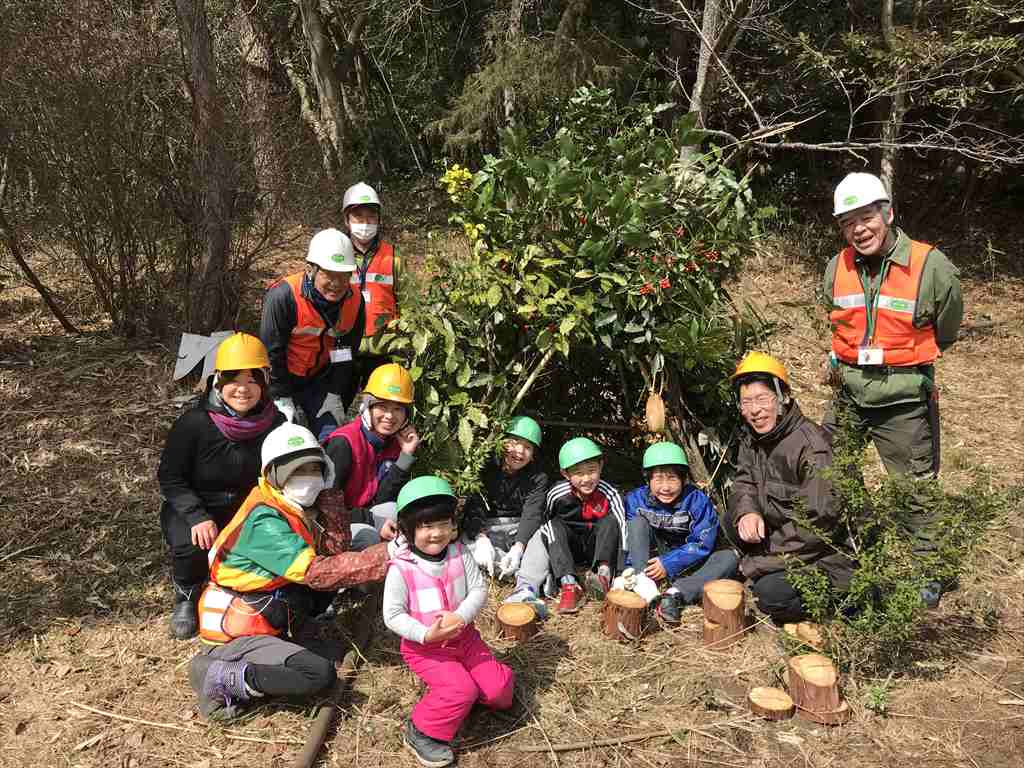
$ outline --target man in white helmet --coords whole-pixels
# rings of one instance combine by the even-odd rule
[[[291,422],[304,423],[321,439],[343,422],[355,388],[354,352],[362,340],[365,322],[363,295],[351,281],[356,269],[354,251],[348,237],[337,229],[325,229],[315,234],[309,243],[305,270],[283,278],[270,287],[264,298],[260,334],[269,354],[271,369],[270,392],[278,408]]]
[[[373,188],[364,182],[360,182],[346,189],[343,199],[344,228],[351,240],[355,251],[356,269],[351,276],[353,287],[362,292],[365,305],[365,322],[363,339],[358,354],[360,384],[364,382],[372,370],[391,361],[382,355],[379,340],[385,325],[399,314],[397,301],[400,260],[397,248],[380,237],[381,207],[379,196]]]
[[[847,246],[829,262],[824,275],[823,295],[831,309],[832,349],[827,366],[828,378],[836,387],[836,395],[822,424],[831,434],[837,432],[839,412],[845,409],[860,440],[872,440],[889,473],[909,475],[918,479],[935,478],[940,466],[938,404],[938,391],[935,381],[934,360],[956,341],[964,307],[957,270],[942,252],[926,243],[913,240],[895,225],[889,194],[879,178],[869,173],[849,173],[835,189],[833,213]],[[931,517],[922,496],[907,527],[915,539],[915,551],[924,557],[934,549],[930,536]],[[922,599],[930,608],[938,604],[943,586],[933,581],[922,592]]]

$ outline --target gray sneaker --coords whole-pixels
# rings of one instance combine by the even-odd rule
[[[454,754],[448,743],[434,739],[420,732],[409,717],[406,721],[404,730],[403,743],[408,750],[413,753],[421,765],[431,768],[443,768],[454,762]]]
[[[198,696],[200,713],[205,719],[223,721],[234,719],[242,714],[244,706],[250,699],[244,680],[245,671],[248,665],[246,662],[229,662],[217,660],[206,654],[193,659],[190,666],[189,677],[191,686]]]

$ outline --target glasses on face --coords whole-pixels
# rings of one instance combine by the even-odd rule
[[[434,532],[443,534],[451,532],[454,527],[454,522],[451,520],[446,520],[444,521],[437,521],[429,523],[423,523],[419,525],[419,529],[432,533]]]
[[[739,401],[739,407],[741,412],[750,412],[756,408],[765,409],[773,405],[778,397],[774,394],[761,394],[751,398],[744,398]]]

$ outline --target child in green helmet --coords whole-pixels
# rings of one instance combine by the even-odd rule
[[[661,597],[657,612],[666,623],[679,624],[682,606],[700,602],[704,584],[711,580],[730,577],[736,572],[737,556],[730,550],[714,551],[719,525],[716,511],[710,499],[689,482],[688,460],[683,449],[675,443],[661,442],[650,446],[644,454],[643,465],[647,483],[631,491],[625,499],[628,565],[656,582],[668,581],[671,585]]]
[[[398,496],[398,526],[404,538],[392,558],[385,582],[383,609],[385,625],[402,638],[400,652],[408,667],[427,685],[427,691],[415,706],[405,724],[404,745],[422,765],[440,768],[454,761],[451,742],[476,701],[491,709],[508,709],[513,703],[514,674],[508,666],[497,661],[472,622],[487,600],[487,588],[471,555],[458,540],[454,541],[456,498],[447,482],[437,476],[422,476],[407,483]]]
[[[585,593],[575,577],[576,565],[587,566],[586,581],[587,592],[596,598],[603,599],[625,547],[625,514],[621,495],[611,484],[601,479],[603,453],[600,447],[590,439],[581,437],[567,441],[559,451],[559,464],[563,480],[555,484],[548,492],[546,502],[547,523],[540,529],[540,537],[547,550],[551,572],[561,585],[558,613],[575,613],[585,600]]]

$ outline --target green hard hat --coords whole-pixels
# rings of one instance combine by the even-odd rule
[[[688,467],[688,460],[684,450],[677,444],[670,442],[659,442],[648,447],[643,456],[643,469],[645,470],[660,466],[675,465]]]
[[[429,475],[415,478],[404,485],[397,499],[397,509],[399,513],[406,507],[414,502],[424,498],[435,496],[445,496],[455,499],[455,494],[447,481],[437,476]]]
[[[589,459],[600,458],[603,454],[601,447],[588,438],[581,437],[568,440],[561,448],[558,455],[560,469],[564,470]]]
[[[517,416],[512,418],[504,434],[522,438],[534,444],[535,446],[540,447],[541,443],[542,434],[540,425],[533,419],[527,416]]]

